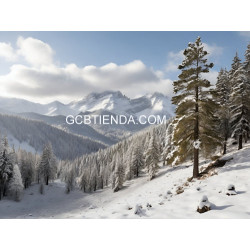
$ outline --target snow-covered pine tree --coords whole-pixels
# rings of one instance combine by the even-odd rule
[[[134,145],[131,145],[127,150],[126,152],[123,152],[124,158],[123,156],[125,168],[125,178],[126,180],[130,180],[134,178],[134,165],[132,163],[132,157],[134,150]]]
[[[224,140],[223,145],[223,154],[226,154],[227,150],[227,141],[230,136],[230,122],[229,124],[230,116],[230,109],[229,100],[231,88],[230,85],[228,71],[225,69],[221,69],[218,75],[216,85],[215,92],[214,90],[215,95],[214,95],[217,102],[219,104],[218,115],[220,122],[220,132]]]
[[[14,200],[16,201],[20,201],[22,192],[24,187],[22,182],[22,178],[18,165],[16,165],[18,164],[14,165],[12,178],[10,180],[8,187],[8,192],[9,192],[12,197],[13,195]]]
[[[189,43],[188,48],[184,50],[184,54],[185,58],[182,63],[178,68],[183,72],[178,76],[180,80],[174,81],[174,93],[176,94],[172,99],[173,104],[177,105],[175,122],[176,126],[174,133],[174,142],[178,149],[178,153],[173,157],[178,157],[179,162],[183,162],[188,158],[193,160],[193,177],[196,178],[199,176],[199,154],[201,149],[204,156],[208,156],[221,144],[219,139],[217,130],[218,124],[216,124],[217,120],[214,114],[214,110],[216,110],[217,106],[211,95],[211,85],[209,81],[204,78],[204,74],[209,72],[209,69],[213,67],[213,63],[208,63],[206,57],[208,53],[205,50],[200,37],[198,37],[194,43]]]
[[[4,137],[4,139],[0,140],[0,145],[1,143],[0,150],[0,201],[2,198],[2,196],[6,196],[7,194],[7,185],[12,176],[13,172],[14,161],[13,152],[9,149],[7,137]]]
[[[132,154],[131,164],[133,171],[133,175],[137,177],[139,177],[139,175],[141,171],[144,167],[145,163],[144,156],[142,151],[142,147],[140,143],[136,143],[138,144],[135,144]]]
[[[246,50],[245,55],[245,59],[243,63],[243,67],[245,71],[246,81],[247,86],[250,90],[250,43],[249,43]],[[250,122],[250,111],[249,109],[249,113],[248,116]]]
[[[119,191],[122,187],[125,180],[125,176],[124,167],[122,162],[122,158],[121,160],[120,157],[117,153],[116,160],[116,165],[115,170],[113,174],[113,191],[115,192]]]
[[[230,71],[230,81],[232,88],[231,87],[230,103],[230,107],[231,115],[230,124],[232,128],[232,137],[237,138],[238,140],[238,150],[242,149],[243,138],[246,142],[249,135],[250,126],[249,125],[249,118],[248,116],[250,108],[250,92],[249,87],[247,81],[246,72],[240,59],[236,52],[236,55],[233,60],[232,67]]]
[[[91,167],[90,180],[90,190],[92,191],[96,191],[98,187],[97,184],[98,186],[98,174],[96,165],[92,165]]]
[[[168,164],[172,164],[172,160],[174,159],[173,155],[175,151],[175,147],[173,141],[173,136],[174,126],[173,121],[170,121],[167,127],[165,134],[165,140],[164,147],[162,155],[163,161],[163,165]]]
[[[75,167],[72,165],[68,164],[68,166],[64,173],[64,177],[63,180],[66,184],[66,192],[67,194],[71,192],[74,188],[75,186],[76,174]]]
[[[48,184],[50,180],[54,180],[56,176],[57,168],[56,158],[55,158],[52,147],[50,143],[49,143],[44,146],[39,165],[39,170],[38,168],[39,174],[42,177],[45,184],[48,185]]]
[[[19,150],[18,155],[18,163],[20,167],[21,177],[22,175],[23,184],[25,189],[29,187],[30,186],[32,182],[34,177],[35,161],[35,157],[30,153],[28,153],[22,150]]]
[[[145,168],[148,175],[149,180],[152,180],[156,175],[159,169],[159,164],[158,166],[159,160],[159,150],[155,139],[154,132],[151,135],[149,142],[148,148],[146,152],[145,161]]]

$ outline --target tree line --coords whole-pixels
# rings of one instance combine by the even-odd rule
[[[0,137],[0,200],[5,196],[13,197],[14,200],[19,201],[22,197],[23,189],[29,188],[33,182],[41,183],[39,185],[49,184],[49,182],[57,178],[57,161],[55,156],[53,152],[51,144],[49,143],[44,146],[43,151],[41,155],[35,155],[31,153],[24,150],[20,149],[16,152],[14,146],[12,149],[9,145],[7,137]]]

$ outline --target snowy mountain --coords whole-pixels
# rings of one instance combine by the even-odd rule
[[[113,137],[113,139],[110,137],[101,133],[96,130],[91,126],[86,124],[82,124],[81,126],[74,124],[70,125],[65,122],[66,117],[62,115],[50,116],[43,115],[31,112],[27,113],[21,113],[17,115],[32,120],[34,120],[41,121],[53,126],[55,126],[68,132],[74,134],[90,138],[92,140],[100,141],[102,143],[106,145],[111,145],[117,142],[118,140],[117,138]]]
[[[36,103],[21,99],[15,98],[11,98],[1,97],[0,95],[0,104],[1,108],[0,112],[3,113],[3,112],[8,113],[17,113],[15,114],[26,112],[32,112],[44,115],[54,116],[55,115],[60,115],[71,114],[71,113],[75,114],[74,110],[72,110],[66,105],[62,103],[57,101],[49,103],[50,104],[42,104]]]
[[[174,108],[169,97],[159,93],[150,94],[137,98],[131,99],[122,94],[120,91],[106,91],[101,93],[91,93],[79,101],[74,101],[68,104],[64,104],[60,102],[56,101],[46,104],[33,103],[23,99],[0,97],[0,113],[5,114],[11,114],[35,120],[42,121],[50,125],[56,126],[69,132],[87,137],[93,140],[99,141],[107,145],[111,145],[126,137],[147,127],[149,124],[142,125],[137,122],[140,115],[146,115],[144,116],[155,115],[166,116],[167,119],[173,116],[174,112]],[[102,125],[104,124],[78,125],[68,125],[65,120],[67,115],[78,115],[76,114],[101,115],[124,115],[128,118],[131,114],[135,119],[137,124]]]
[[[169,117],[173,116],[174,107],[173,106],[170,99],[162,94],[159,93],[149,94],[138,98],[130,99],[124,95],[119,91],[115,92],[111,91],[106,91],[99,94],[97,93],[92,93],[88,95],[81,100],[70,103],[69,106],[72,110],[77,110],[81,112],[87,112],[85,111],[93,112],[99,110],[106,110],[119,115],[135,115],[137,116],[141,114],[146,115],[152,114],[157,115],[166,115],[169,119]]]
[[[39,121],[32,120],[10,115],[4,115],[0,114],[0,132],[1,136],[7,135],[9,142],[10,146],[14,145],[16,149],[21,148],[33,153],[41,153],[44,145],[49,142],[51,142],[55,155],[60,159],[74,159],[82,155],[98,151],[98,150],[107,147],[103,144],[101,142],[92,140],[87,137],[79,136],[74,134],[67,131],[63,128],[59,128],[49,124]]]
[[[55,101],[48,104],[42,104],[30,102],[26,100],[14,98],[0,97],[0,104],[2,112],[18,113],[31,112],[49,116],[63,115],[66,116],[70,114],[75,115],[81,112],[94,112],[98,110],[106,110],[119,115],[124,114],[122,115],[157,114],[163,114],[168,117],[173,116],[173,106],[170,99],[162,94],[158,93],[150,94],[137,98],[131,99],[122,94],[120,91],[115,92],[113,91],[107,91],[100,93],[92,93],[86,96],[80,101],[74,101],[68,104],[64,104],[58,101]]]

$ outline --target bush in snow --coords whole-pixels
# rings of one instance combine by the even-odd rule
[[[150,203],[149,203],[147,203],[146,206],[148,210],[153,207],[152,206]]]
[[[235,189],[235,186],[233,184],[229,184],[227,188],[226,195],[230,196],[233,195],[237,195],[237,193]]]
[[[140,216],[145,215],[145,211],[143,209],[142,205],[138,204],[135,206],[134,214],[139,215]]]
[[[208,200],[207,196],[205,195],[204,195],[201,200],[197,208],[197,212],[202,213],[206,212],[210,210],[211,210],[211,204]]]
[[[15,201],[20,201],[22,192],[24,187],[22,181],[22,179],[20,171],[18,165],[14,165],[13,171],[13,175],[9,183],[8,190],[13,197]]]

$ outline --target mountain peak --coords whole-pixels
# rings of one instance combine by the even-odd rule
[[[123,98],[130,99],[124,95],[119,91],[115,91],[109,90],[108,91],[100,92],[92,92],[89,94],[84,98],[82,99],[88,99],[92,98],[97,99],[110,95],[111,95],[117,98]]]

